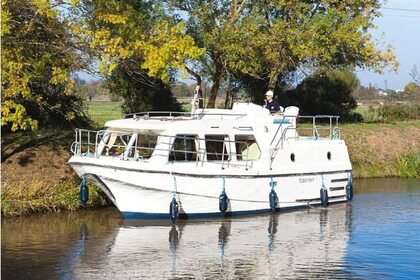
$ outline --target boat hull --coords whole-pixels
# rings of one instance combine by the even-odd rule
[[[265,174],[251,173],[247,174],[220,172],[212,172],[211,167],[206,174],[200,174],[137,169],[115,165],[99,165],[92,163],[95,159],[86,159],[84,163],[73,160],[69,162],[79,175],[90,179],[108,195],[126,219],[168,219],[170,204],[174,196],[179,205],[179,218],[200,218],[244,215],[321,205],[320,189],[324,188],[328,191],[328,203],[346,202],[346,186],[350,181],[351,170],[347,169],[299,173],[284,173],[273,171]],[[227,196],[227,211],[223,214],[219,209],[219,197],[224,189]],[[269,195],[272,188],[277,196],[277,204],[274,208],[270,202]],[[189,170],[193,171],[195,166],[191,165]]]

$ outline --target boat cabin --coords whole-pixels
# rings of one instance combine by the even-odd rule
[[[173,112],[150,112],[131,114],[122,119],[106,122],[106,130],[96,131],[84,130],[80,129],[76,130],[76,139],[72,146],[73,153],[77,155],[108,159],[115,159],[148,163],[165,163],[170,164],[186,162],[194,162],[198,165],[213,164],[219,164],[223,169],[228,166],[242,166],[247,169],[252,167],[257,160],[271,161],[285,141],[302,139],[297,130],[298,107],[287,107],[283,115],[270,115],[268,110],[254,104],[237,103],[231,110],[223,110],[217,109],[203,110],[198,114]],[[338,138],[334,133],[338,127],[332,127],[332,119],[336,118],[338,124],[338,116],[314,116],[309,136],[303,138],[318,139],[319,133],[315,121],[321,117],[329,118],[329,139]]]

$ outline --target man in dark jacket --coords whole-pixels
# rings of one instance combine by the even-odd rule
[[[278,103],[274,98],[273,100],[273,91],[269,90],[266,94],[266,101],[265,108],[267,108],[270,112],[271,113],[276,113],[280,111],[280,107]]]

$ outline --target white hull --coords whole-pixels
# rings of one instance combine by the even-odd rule
[[[94,182],[106,193],[126,218],[148,219],[161,218],[166,219],[170,217],[170,205],[172,201],[177,203],[175,214],[185,218],[242,214],[247,214],[346,201],[351,198],[350,191],[346,186],[351,183],[351,166],[346,145],[332,125],[332,117],[328,117],[330,121],[327,137],[321,138],[318,132],[321,128],[314,125],[310,130],[312,136],[300,136],[296,127],[297,108],[290,108],[296,114],[291,117],[266,115],[267,110],[252,104],[240,104],[231,110],[203,112],[199,117],[183,119],[168,119],[164,117],[153,118],[148,115],[142,118],[127,119],[107,122],[108,129],[83,138],[82,131],[76,131],[76,141],[72,145],[74,156],[68,161],[78,175]],[[228,199],[219,199],[224,189]],[[316,117],[311,117],[315,124]]]
[[[115,199],[114,203],[126,218],[169,218],[169,205],[174,195],[180,206],[179,212],[181,216],[190,217],[220,216],[219,205],[219,197],[224,185],[229,201],[227,214],[248,214],[263,211],[270,211],[269,194],[271,190],[270,181],[276,182],[274,189],[278,197],[278,210],[320,204],[320,190],[324,184],[328,192],[329,203],[342,202],[347,201],[346,194],[346,186],[352,169],[347,166],[319,166],[311,171],[308,167],[307,172],[297,171],[304,169],[304,166],[299,166],[295,169],[285,166],[274,170],[263,172],[236,170],[229,168],[221,170],[219,166],[204,168],[193,163],[183,163],[175,166],[168,165],[166,170],[141,169],[144,165],[137,162],[131,162],[115,159],[105,162],[95,158],[83,157],[85,158],[73,158],[69,162],[80,176],[95,175],[110,191]],[[258,168],[254,167],[253,169],[262,170]]]

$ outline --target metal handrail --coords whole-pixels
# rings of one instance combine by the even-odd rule
[[[213,116],[230,116],[243,117],[247,115],[248,114],[228,113],[197,113],[193,114],[190,112],[165,111],[164,111],[147,111],[143,112],[140,112],[132,113],[124,115],[123,119],[133,118],[144,117],[148,118],[159,117],[167,117],[171,118],[175,120],[176,117],[189,117],[194,118],[194,117]]]
[[[329,128],[326,128],[330,131],[328,139],[340,139],[340,130],[338,126],[338,122],[339,116],[333,115],[317,115],[313,116],[292,116],[298,119],[312,119],[312,127],[307,129],[312,131],[312,138],[317,139],[321,138],[319,133],[317,124],[315,120],[322,119],[329,119]],[[281,135],[278,139],[276,145],[272,149],[270,155],[270,169],[274,159],[276,155],[280,145],[281,149],[283,149],[284,141],[288,140],[290,137],[286,139],[287,132],[290,130],[294,130],[297,132],[297,129],[303,129],[296,127],[287,126],[283,127],[282,125],[285,118],[290,116],[283,116],[282,121],[279,125],[270,143],[270,147],[277,137],[279,132],[283,128]],[[337,126],[333,127],[333,119],[337,120],[336,121],[336,125]],[[295,132],[295,136],[291,138],[297,138],[296,134]]]
[[[227,167],[229,167],[232,159],[241,156],[242,160],[239,162],[244,161],[246,170],[253,166],[248,164],[253,161],[249,159],[249,144],[245,141],[223,140],[199,138],[200,137],[189,137],[173,135],[140,134],[143,135],[151,135],[161,137],[168,137],[168,149],[156,148],[158,147],[138,146],[137,140],[134,145],[130,147],[126,144],[122,145],[114,144],[110,145],[104,144],[108,151],[114,149],[124,149],[124,152],[118,152],[112,155],[106,155],[109,156],[118,156],[124,159],[122,156],[127,149],[156,151],[163,151],[168,152],[168,157],[172,153],[196,154],[197,156],[195,160],[197,167],[200,160],[202,165],[204,164],[204,160],[209,155],[220,155],[222,156],[221,160],[207,160],[207,162],[211,162],[221,164],[221,168],[224,169],[227,160]],[[98,150],[98,146],[101,142],[103,137],[106,135],[104,130],[97,131],[84,129],[75,129],[75,140],[71,145],[70,150],[74,155],[81,156],[94,155],[95,157],[99,157]],[[178,138],[198,141],[198,146],[196,151],[180,150],[175,149],[173,145],[174,140]],[[223,149],[222,153],[214,153],[201,148],[201,141],[223,143]],[[225,153],[225,146],[231,143],[238,144],[242,144],[246,146],[247,154],[243,155],[240,153],[230,151],[226,154]],[[141,156],[138,157],[132,156],[127,157],[144,160],[145,158]],[[91,142],[92,137],[91,136],[92,132],[96,134],[94,138],[96,142]],[[226,161],[225,159],[225,155],[229,155]],[[92,155],[91,150],[95,151]],[[84,141],[86,137],[88,141]]]
[[[279,125],[270,143],[271,147],[273,143],[277,137],[279,132],[283,126],[282,125],[286,117],[290,117],[298,119],[312,119],[312,134],[315,139],[317,136],[317,127],[316,120],[323,119],[329,119],[330,128],[330,135],[332,135],[334,129],[338,127],[338,122],[339,116],[333,115],[325,115],[305,116],[295,116],[283,115],[281,120],[283,121],[279,124]],[[336,127],[333,128],[333,119],[337,120],[336,121]],[[282,133],[282,137],[280,139],[282,138],[284,133]],[[289,127],[291,126],[285,126],[287,127],[285,128]],[[277,148],[277,143],[276,146]]]

